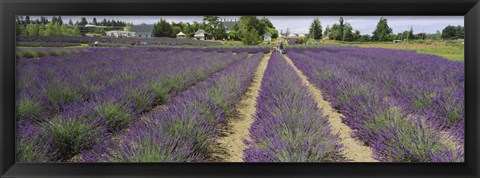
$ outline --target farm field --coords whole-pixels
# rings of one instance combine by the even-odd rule
[[[265,162],[464,162],[464,63],[429,54],[421,54],[411,51],[377,48],[326,47],[320,48],[291,48],[283,55],[262,47],[241,47],[203,46],[208,44],[201,42],[191,47],[65,48],[71,43],[77,44],[80,37],[55,42],[56,37],[49,37],[45,45],[54,47],[30,48],[17,48],[17,109],[16,113],[18,134],[17,157],[18,162],[223,162],[230,161]],[[164,43],[183,43],[191,45],[197,42],[168,40]],[[113,43],[129,43],[122,40]]]
[[[332,40],[325,40],[323,44],[333,44],[347,46],[355,46],[365,48],[385,48],[390,49],[409,50],[413,50],[417,52],[417,53],[438,55],[451,60],[458,61],[464,61],[464,45],[459,42],[444,43],[432,42],[407,42],[399,43],[395,44],[390,42],[357,42],[340,42]]]

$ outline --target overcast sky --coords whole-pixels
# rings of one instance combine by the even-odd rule
[[[423,32],[428,33],[434,33],[438,30],[441,30],[448,25],[464,25],[464,16],[383,16],[388,19],[388,25],[392,28],[394,33],[398,33],[407,30],[411,25],[415,33]],[[308,33],[308,28],[314,17],[318,17],[324,29],[327,25],[331,25],[338,22],[339,16],[264,16],[270,19],[274,26],[280,31],[289,28],[291,33]],[[161,17],[168,21],[181,22],[191,22],[196,21],[201,22],[204,16],[96,16],[98,23],[104,18],[120,20],[137,24],[145,23],[150,24],[156,23]],[[378,21],[382,16],[343,16],[345,21],[351,24],[353,28],[358,30],[363,34],[371,34],[374,30]],[[62,16],[63,21],[67,23],[70,18],[74,23],[78,20],[79,21],[82,16]],[[221,19],[232,20],[238,19],[240,16],[220,16]],[[94,16],[85,16],[90,23]],[[32,16],[33,20],[34,19],[39,17]]]

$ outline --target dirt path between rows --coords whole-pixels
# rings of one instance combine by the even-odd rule
[[[303,84],[308,87],[316,102],[318,107],[322,110],[323,114],[327,116],[333,133],[339,133],[339,136],[344,147],[342,151],[347,161],[358,162],[379,162],[371,157],[373,154],[371,149],[363,144],[360,140],[350,137],[350,133],[352,132],[351,128],[342,122],[341,117],[344,117],[334,109],[329,102],[324,99],[320,90],[309,82],[307,77],[296,67],[290,58],[285,55],[283,56],[287,61],[294,69],[301,79]]]
[[[271,54],[267,54],[261,60],[256,70],[252,81],[246,92],[236,106],[237,114],[228,118],[228,122],[221,132],[220,137],[216,141],[216,142],[211,148],[211,154],[207,160],[209,162],[243,162],[243,152],[246,147],[244,140],[250,140],[249,129],[254,120],[253,116],[256,111],[256,101],[258,97],[262,79],[267,66]]]

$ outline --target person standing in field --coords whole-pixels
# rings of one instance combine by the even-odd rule
[[[279,46],[279,50],[280,54],[283,54],[284,46],[282,41]]]

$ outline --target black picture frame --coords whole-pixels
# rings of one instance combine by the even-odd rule
[[[315,0],[206,0],[197,1],[191,0],[83,0],[0,0],[1,19],[0,28],[1,55],[0,64],[0,91],[0,174],[2,178],[25,177],[250,177],[370,177],[455,177],[470,178],[479,177],[480,164],[479,143],[479,92],[478,83],[479,79],[480,41],[480,5],[479,0]],[[277,163],[15,163],[15,21],[15,15],[283,15],[428,15],[459,15],[465,17],[465,100],[466,121],[465,163],[460,163]]]

